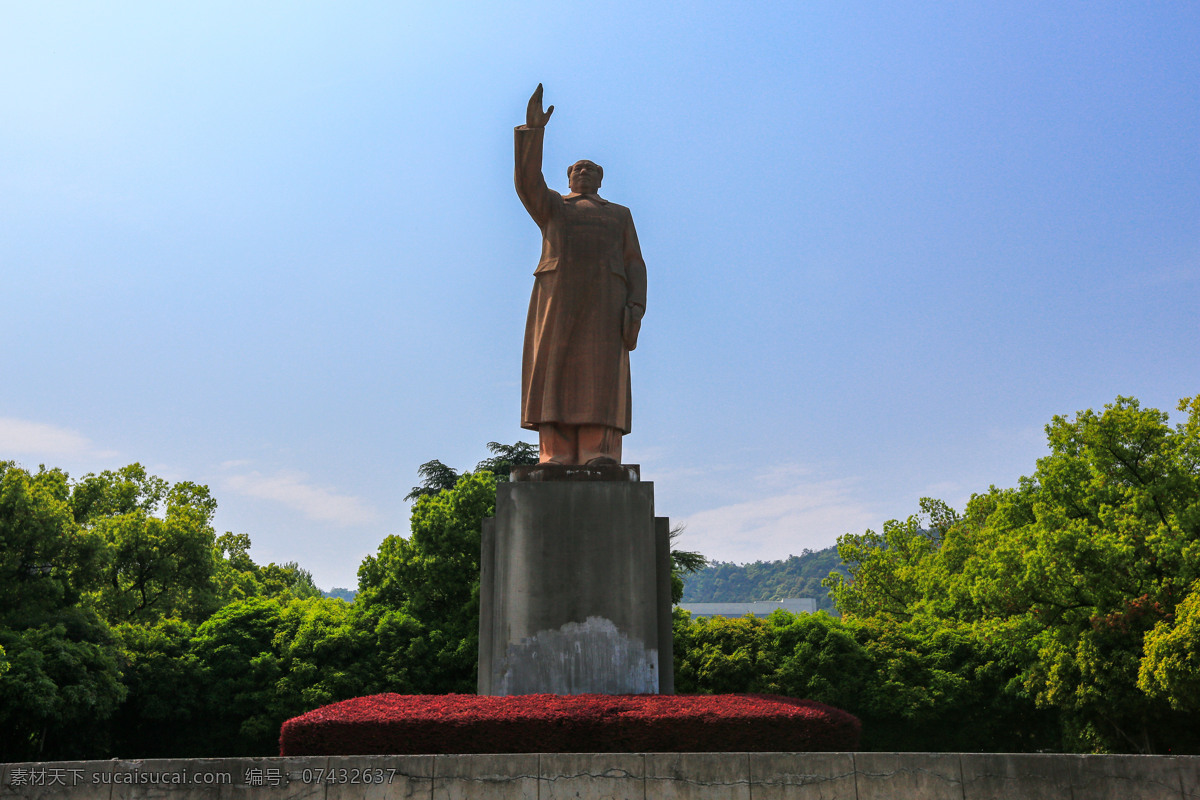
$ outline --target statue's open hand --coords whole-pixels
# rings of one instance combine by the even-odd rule
[[[545,126],[554,110],[553,104],[544,113],[542,109],[543,85],[539,84],[528,102],[527,111],[527,118],[526,127],[536,128]]]

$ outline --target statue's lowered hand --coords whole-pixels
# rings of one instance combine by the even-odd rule
[[[554,110],[553,104],[543,112],[542,108],[543,86],[539,83],[528,103],[527,110],[527,118],[526,127],[533,128],[539,128],[545,126]]]
[[[622,331],[622,341],[627,350],[632,351],[636,349],[643,311],[639,306],[630,304],[625,306],[624,311]]]

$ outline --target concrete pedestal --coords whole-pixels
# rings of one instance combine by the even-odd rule
[[[484,521],[481,566],[479,695],[673,693],[670,609],[670,561],[667,518],[654,518],[653,484],[639,481],[636,466],[597,468],[578,467],[527,468],[515,472],[513,481],[498,485],[495,519]]]

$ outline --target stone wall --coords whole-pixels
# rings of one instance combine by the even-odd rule
[[[640,800],[1049,800],[1194,800],[1200,797],[1200,756],[1100,756],[1003,754],[846,753],[542,754],[128,760],[3,764],[0,798],[74,798],[93,800],[202,800],[237,798],[244,800],[475,800],[635,799]]]

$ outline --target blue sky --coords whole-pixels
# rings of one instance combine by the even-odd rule
[[[603,195],[632,209],[649,272],[648,312],[633,366],[634,426],[625,453],[656,486],[657,513],[688,523],[684,544],[726,561],[781,558],[915,512],[919,496],[936,496],[961,509],[970,493],[1013,484],[1045,453],[1044,424],[1128,394],[1164,411],[1200,390],[1200,6],[1190,3],[558,3],[0,3],[0,459],[60,466],[76,477],[138,461],[163,478],[207,483],[218,500],[217,530],[250,533],[259,562],[298,560],[324,588],[355,585],[356,566],[387,534],[408,532],[406,493],[432,457],[464,470],[486,456],[485,442],[531,440],[518,423],[521,338],[541,238],[512,189],[512,131],[539,81],[556,110],[547,130],[545,174],[563,192],[567,164],[589,157],[605,167]]]

